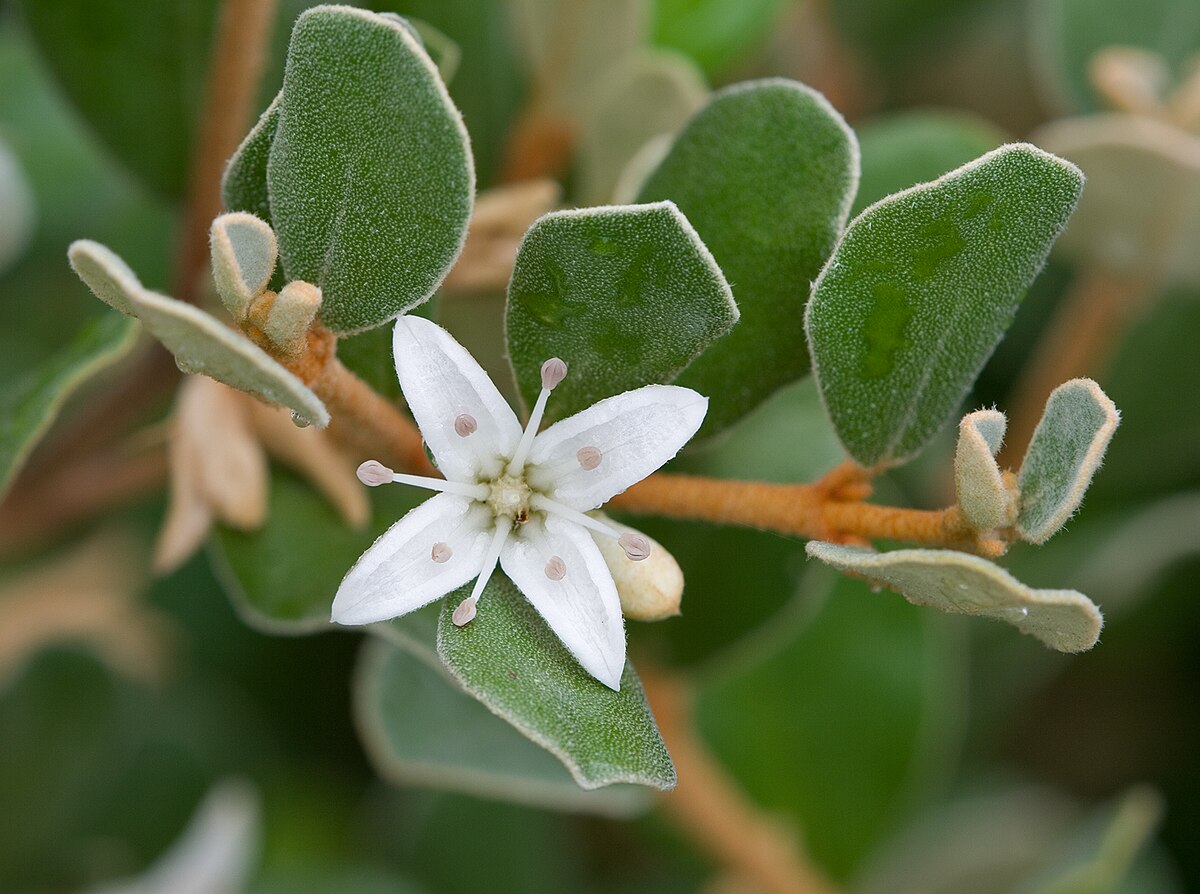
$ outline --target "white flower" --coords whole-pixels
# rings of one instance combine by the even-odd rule
[[[370,486],[395,481],[442,491],[401,518],[367,550],[343,580],[333,602],[332,619],[341,624],[369,624],[412,612],[478,577],[471,595],[453,613],[460,627],[474,618],[477,601],[498,562],[587,672],[617,691],[625,662],[625,638],[620,605],[613,578],[590,531],[617,539],[630,560],[646,559],[651,545],[644,536],[619,532],[586,514],[660,467],[677,453],[699,428],[707,409],[707,399],[685,387],[652,385],[610,397],[537,433],[550,392],[566,376],[566,364],[554,357],[542,366],[542,388],[525,429],[480,366],[446,331],[425,319],[405,315],[396,321],[393,350],[399,380],[410,408],[445,480],[398,474],[371,460],[360,467],[359,477]]]

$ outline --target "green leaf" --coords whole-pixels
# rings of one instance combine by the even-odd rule
[[[955,474],[957,503],[970,523],[980,530],[990,530],[1012,524],[1015,508],[995,457],[1001,446],[1007,423],[1004,414],[994,410],[981,410],[965,415],[960,423],[955,459]]]
[[[430,298],[461,249],[472,207],[475,182],[472,160],[465,127],[432,62],[408,28],[388,18],[348,7],[319,7],[301,14],[294,27],[279,108],[279,119],[268,162],[269,204],[286,275],[318,285],[324,294],[320,320],[336,332],[353,332],[378,326]]]
[[[548,213],[532,225],[519,248],[508,292],[506,326],[509,350],[521,395],[531,406],[541,388],[540,367],[546,359],[557,356],[566,361],[570,371],[546,409],[547,420],[564,418],[606,397],[648,384],[671,382],[705,347],[728,331],[739,316],[727,283],[693,227],[670,201],[650,205],[617,206]]]
[[[0,142],[0,276],[25,252],[33,237],[36,224],[36,212],[32,190],[18,161],[1,139]]]
[[[1011,144],[931,182],[881,200],[854,219],[814,285],[805,323],[815,372],[829,414],[848,452],[863,466],[895,465],[917,453],[955,411],[1013,318],[1018,305],[1078,200],[1083,177],[1076,167],[1027,144]]]
[[[920,110],[895,113],[872,119],[858,129],[862,163],[862,175],[851,213],[856,215],[868,206],[890,195],[920,183],[930,181],[996,148],[1006,141],[1004,133],[986,118],[959,111]],[[1045,146],[1040,140],[1032,140],[1036,145]]]
[[[643,187],[638,200],[671,199],[688,216],[732,286],[742,319],[732,333],[704,353],[678,380],[712,399],[703,432],[711,434],[730,425],[783,385],[805,374],[810,367],[804,341],[803,310],[808,290],[844,226],[858,178],[858,151],[855,137],[842,118],[819,93],[796,82],[776,79],[740,84],[719,92],[693,119]]]
[[[627,661],[619,692],[615,692],[584,671],[512,583],[496,573],[480,598],[476,618],[460,629],[452,621],[453,611],[469,593],[468,585],[444,599],[438,634],[437,652],[464,689],[526,736],[558,757],[581,787],[593,789],[619,782],[635,783],[665,790],[675,787],[675,770],[656,727],[636,672]]]
[[[803,833],[806,849],[820,865],[840,878],[855,870],[911,809],[911,794],[943,770],[957,745],[957,728],[965,709],[965,652],[953,627],[942,617],[912,608],[897,600],[877,600],[845,578],[831,582],[829,573],[817,568],[800,593],[759,638],[765,648],[751,660],[719,666],[703,680],[697,699],[697,720],[705,740],[758,806],[785,817]]]
[[[245,317],[253,300],[268,285],[275,269],[277,257],[277,242],[271,227],[261,219],[250,213],[225,213],[213,221],[210,231],[211,254],[214,278],[219,296],[228,311],[238,320]]]
[[[102,318],[85,325],[69,343],[40,368],[30,370],[23,376],[0,387],[0,499],[4,495],[30,453],[52,423],[68,398],[92,376],[123,358],[131,349],[136,339],[137,327],[133,321],[123,317],[107,314]]]
[[[628,164],[647,144],[659,137],[672,137],[705,102],[709,91],[701,74],[692,62],[679,54],[662,51],[640,50],[613,67],[598,86],[596,99],[586,120],[577,156],[577,197],[580,204],[606,204],[617,200],[615,191]]]
[[[183,197],[198,129],[196,114],[204,94],[210,47],[219,5],[215,0],[21,0],[25,20],[40,51],[61,86],[103,142],[126,167],[157,192],[171,199]]]
[[[245,532],[220,526],[211,542],[210,556],[223,586],[242,619],[257,629],[271,634],[298,635],[331,629],[330,611],[336,589],[351,566],[379,535],[422,499],[424,495],[412,488],[377,488],[371,492],[374,514],[368,530],[356,530],[346,525],[335,509],[308,484],[277,469],[271,476],[269,509],[266,523],[256,531]]]
[[[1200,255],[1194,248],[1200,241],[1200,137],[1145,116],[1113,114],[1057,121],[1034,134],[1039,145],[1073,160],[1089,179],[1079,205],[1055,250],[1074,262],[1108,269],[1153,283],[1200,285]]]
[[[221,186],[223,203],[228,212],[242,211],[247,212],[269,223],[273,223],[267,179],[267,171],[271,148],[279,124],[280,100],[282,94],[278,94],[263,113],[229,160],[223,174]]]
[[[1023,539],[1033,543],[1043,543],[1062,527],[1079,506],[1120,420],[1120,415],[1113,403],[1094,381],[1087,379],[1074,379],[1058,387],[1051,393],[1018,474],[1018,485],[1021,494],[1017,528]]]
[[[1168,67],[1182,71],[1200,43],[1200,7],[1192,0],[1145,0],[1131,4],[1123,0],[1044,0],[1031,6],[1034,16],[1030,30],[1033,40],[1035,74],[1040,75],[1041,85],[1057,104],[1071,110],[1093,110],[1105,106],[1091,83],[1088,66],[1097,52],[1109,46],[1140,47],[1162,55]]]
[[[646,806],[645,789],[620,785],[591,792],[580,789],[562,764],[466,693],[446,671],[435,654],[432,636],[424,648],[402,648],[372,637],[364,644],[354,682],[356,720],[366,751],[381,774],[395,783],[451,790],[555,809],[627,815]]]
[[[949,613],[966,614],[1003,620],[1061,652],[1083,652],[1096,644],[1103,621],[1098,608],[1084,595],[1072,590],[1038,590],[1025,586],[997,565],[981,557],[949,550],[931,549],[904,549],[886,553],[812,540],[807,545],[808,554],[844,572],[863,577],[874,584],[890,587],[914,604],[932,607]]]
[[[320,399],[295,376],[243,335],[190,304],[146,290],[126,264],[106,246],[86,240],[78,240],[70,246],[68,253],[72,267],[94,294],[116,309],[138,318],[150,333],[172,353],[180,369],[187,374],[203,374],[271,403],[288,407],[300,418],[323,428],[329,421],[329,415]]]

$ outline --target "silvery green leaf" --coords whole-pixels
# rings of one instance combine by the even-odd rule
[[[664,50],[641,49],[612,67],[596,87],[596,97],[584,125],[577,158],[577,196],[580,204],[607,204],[614,201],[615,190],[628,164],[647,143],[662,136],[672,137],[705,101],[708,89],[698,68],[687,57]]]
[[[24,173],[17,160],[4,143],[0,140],[0,274],[6,271],[24,252],[33,236],[36,225],[36,213],[33,194]]]
[[[190,304],[146,290],[125,263],[106,247],[87,240],[79,240],[71,245],[68,254],[73,268],[96,295],[117,309],[138,318],[149,332],[171,352],[181,370],[190,374],[203,374],[271,403],[288,407],[298,416],[322,427],[328,424],[329,415],[320,399],[295,376],[243,335]]]
[[[129,352],[136,338],[137,328],[133,321],[120,316],[106,314],[103,318],[87,324],[73,339],[44,365],[0,386],[0,498],[4,494],[31,451],[53,422],[65,401],[92,376],[121,359]]]
[[[469,585],[444,599],[438,633],[437,653],[464,689],[529,738],[558,757],[581,787],[591,789],[624,781],[666,790],[675,787],[675,770],[656,727],[637,675],[627,661],[619,692],[610,689],[583,670],[524,597],[508,579],[497,572],[482,594],[475,619],[461,628],[452,623],[453,611],[469,592]]]
[[[463,246],[473,201],[474,171],[466,130],[430,58],[408,28],[388,18],[355,8],[323,6],[308,10],[298,18],[292,35],[275,133],[266,172],[271,211],[285,275],[320,286],[324,298],[319,319],[334,332],[348,333],[378,326],[430,298]]]
[[[1057,121],[1033,134],[1039,145],[1070,159],[1081,167],[1089,181],[1077,209],[1055,249],[1067,259],[1155,282],[1183,285],[1200,285],[1200,179],[1200,137],[1143,115],[1111,114]]]
[[[858,180],[858,146],[852,130],[821,94],[797,82],[780,79],[747,82],[719,91],[683,130],[668,154],[642,188],[639,201],[673,199],[692,222],[732,286],[742,316],[736,328],[697,359],[677,381],[706,395],[712,400],[702,433],[712,434],[733,423],[783,385],[807,373],[810,366],[804,338],[803,309],[811,281],[816,277],[844,226]]]
[[[570,371],[547,406],[546,417],[550,421],[568,416],[606,397],[650,383],[669,383],[712,342],[727,333],[739,315],[721,271],[687,219],[670,201],[648,205],[614,206],[555,212],[542,216],[527,232],[518,252],[509,287],[506,320],[509,351],[521,394],[531,405],[541,388],[540,367],[550,356],[565,359]]]
[[[457,43],[441,30],[421,19],[408,18],[407,23],[418,37],[426,51],[435,64],[444,83],[449,84],[458,70],[462,57],[461,49]]]
[[[1051,394],[1042,417],[1035,431],[1018,475],[1018,486],[1021,494],[1017,528],[1022,538],[1033,543],[1043,543],[1063,526],[1079,506],[1120,420],[1120,415],[1113,403],[1093,380],[1075,379],[1057,387]]]
[[[627,816],[647,806],[646,789],[620,785],[592,791],[581,790],[561,763],[465,692],[436,657],[432,632],[428,641],[420,646],[406,642],[403,648],[372,636],[364,644],[353,686],[356,721],[367,753],[382,776],[396,783],[457,791],[554,809]]]
[[[273,223],[267,179],[267,170],[271,147],[278,126],[281,94],[277,94],[244,139],[228,162],[223,174],[221,186],[223,203],[228,211],[246,211],[269,223]]]
[[[213,221],[210,231],[210,245],[214,278],[219,296],[228,311],[237,319],[244,318],[253,300],[268,284],[274,271],[278,254],[276,238],[269,224],[246,211],[222,214]]]
[[[965,415],[960,423],[955,459],[955,474],[957,502],[970,523],[979,530],[990,530],[1012,524],[1015,508],[995,457],[1001,446],[1007,422],[1004,414],[996,410],[981,410]]]
[[[1083,176],[1075,166],[1026,143],[1006,145],[935,181],[908,189],[870,206],[852,222],[815,283],[805,322],[815,371],[828,412],[847,451],[864,467],[900,463],[917,453],[955,411],[1002,336],[1079,198]]]
[[[1101,612],[1085,595],[1071,590],[1038,590],[1025,586],[997,565],[981,557],[949,550],[931,549],[903,549],[886,553],[812,540],[807,545],[808,554],[844,572],[862,576],[873,584],[891,587],[914,604],[933,607],[943,611],[1005,620],[1057,651],[1077,652],[1089,649],[1097,642],[1102,624]]]

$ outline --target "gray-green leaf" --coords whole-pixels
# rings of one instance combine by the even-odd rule
[[[619,692],[613,691],[584,671],[514,585],[498,573],[484,590],[475,619],[460,629],[452,621],[453,611],[469,592],[469,585],[445,598],[438,633],[438,654],[466,690],[532,740],[559,758],[580,786],[589,790],[621,781],[663,789],[673,788],[676,782],[674,767],[658,732],[636,672],[627,661]]]
[[[1023,539],[1033,543],[1043,543],[1062,527],[1080,505],[1119,422],[1120,415],[1113,403],[1093,380],[1075,379],[1061,385],[1052,392],[1024,459],[1018,477],[1018,486],[1021,494],[1017,529]]]
[[[644,185],[638,200],[672,199],[689,218],[731,284],[742,317],[737,327],[692,364],[678,382],[710,397],[711,403],[703,433],[714,433],[736,421],[781,386],[805,374],[810,367],[804,336],[803,309],[812,280],[816,277],[844,227],[858,181],[858,147],[853,132],[821,94],[801,84],[781,79],[745,83],[721,91],[691,120],[666,157]]]
[[[34,234],[36,215],[33,193],[19,162],[4,143],[0,140],[0,274],[4,273],[25,251]]]
[[[57,353],[42,367],[29,370],[21,377],[4,385],[0,392],[0,498],[4,494],[29,454],[56,417],[67,398],[89,378],[126,355],[135,341],[137,327],[133,320],[106,313],[103,318],[87,324],[70,343]]]
[[[382,775],[397,783],[460,791],[553,809],[575,810],[625,816],[646,806],[646,789],[618,785],[595,791],[581,790],[560,762],[485,708],[480,702],[466,694],[441,664],[433,647],[432,636],[424,648],[401,647],[372,636],[364,644],[354,682],[356,720],[366,751]]]
[[[320,399],[295,376],[243,335],[190,304],[146,290],[128,266],[114,253],[101,244],[79,239],[68,250],[71,266],[95,295],[122,312],[139,318],[146,329],[174,355],[177,365],[186,373],[207,375],[230,386],[250,393],[269,403],[285,406],[302,418],[323,428],[329,421],[329,414]]]
[[[1015,508],[995,457],[1001,446],[1007,422],[1004,414],[994,410],[981,410],[965,415],[960,423],[955,459],[955,473],[957,503],[970,523],[980,530],[988,530],[1012,524]]]
[[[273,223],[267,179],[267,170],[271,147],[279,123],[279,106],[281,94],[277,94],[228,161],[221,184],[223,202],[228,212],[245,211],[269,223]]]
[[[891,587],[914,604],[933,607],[946,612],[987,617],[1006,621],[1058,651],[1077,652],[1089,649],[1097,642],[1102,625],[1101,611],[1084,595],[1072,590],[1039,590],[1025,586],[997,565],[981,557],[949,550],[907,549],[878,554],[872,550],[811,540],[807,546],[808,554],[844,572],[860,575],[875,584]]]
[[[383,16],[348,7],[318,7],[301,14],[294,28],[267,171],[271,211],[286,275],[318,285],[324,294],[320,320],[335,332],[353,332],[378,326],[430,298],[461,249],[473,203],[474,171],[466,130],[430,58],[408,28]]]
[[[533,224],[520,246],[508,292],[506,326],[510,354],[522,397],[531,405],[541,388],[540,365],[555,355],[566,361],[570,371],[546,409],[547,420],[564,418],[603,398],[647,384],[671,382],[704,348],[730,330],[739,314],[721,271],[687,219],[670,201],[650,205],[616,206],[549,213]]]
[[[210,245],[214,278],[218,293],[227,310],[237,319],[244,318],[253,300],[268,284],[275,269],[278,252],[276,238],[269,224],[250,213],[236,212],[221,215],[213,221],[210,230]]]
[[[1083,178],[1077,167],[1028,144],[1006,145],[945,176],[884,199],[864,211],[851,224],[814,285],[805,323],[815,371],[827,409],[847,451],[863,466],[895,465],[917,453],[955,411],[1012,320],[1019,304],[1078,200]]]

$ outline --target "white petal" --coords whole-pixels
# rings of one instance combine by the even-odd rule
[[[676,454],[700,427],[707,409],[708,399],[689,389],[677,386],[651,385],[603,400],[575,415],[557,423],[537,436],[530,454],[528,478],[533,487],[542,489],[553,499],[582,511],[594,509],[659,468]],[[600,463],[591,469],[584,469],[578,455],[582,448],[594,448],[600,451]]]
[[[522,430],[517,418],[481,367],[445,330],[430,321],[414,316],[401,316],[395,323],[393,349],[399,382],[419,428],[443,475],[450,480],[467,481],[498,475],[520,439]],[[462,415],[470,416],[477,429],[463,438],[455,431],[455,421]]]
[[[400,616],[415,610],[465,584],[480,573],[490,534],[489,514],[478,502],[453,494],[438,494],[409,512],[378,538],[351,569],[340,585],[333,604],[332,619],[335,623],[350,625],[367,624]],[[448,561],[435,562],[432,555],[434,545],[446,543],[452,551]]]
[[[504,571],[529,600],[584,669],[610,688],[618,691],[625,662],[625,636],[618,595],[610,573],[590,534],[579,525],[550,516],[544,522],[534,519],[512,532],[501,553],[500,563]],[[546,574],[546,566],[555,555],[561,559],[567,571],[560,580],[553,580]]]

